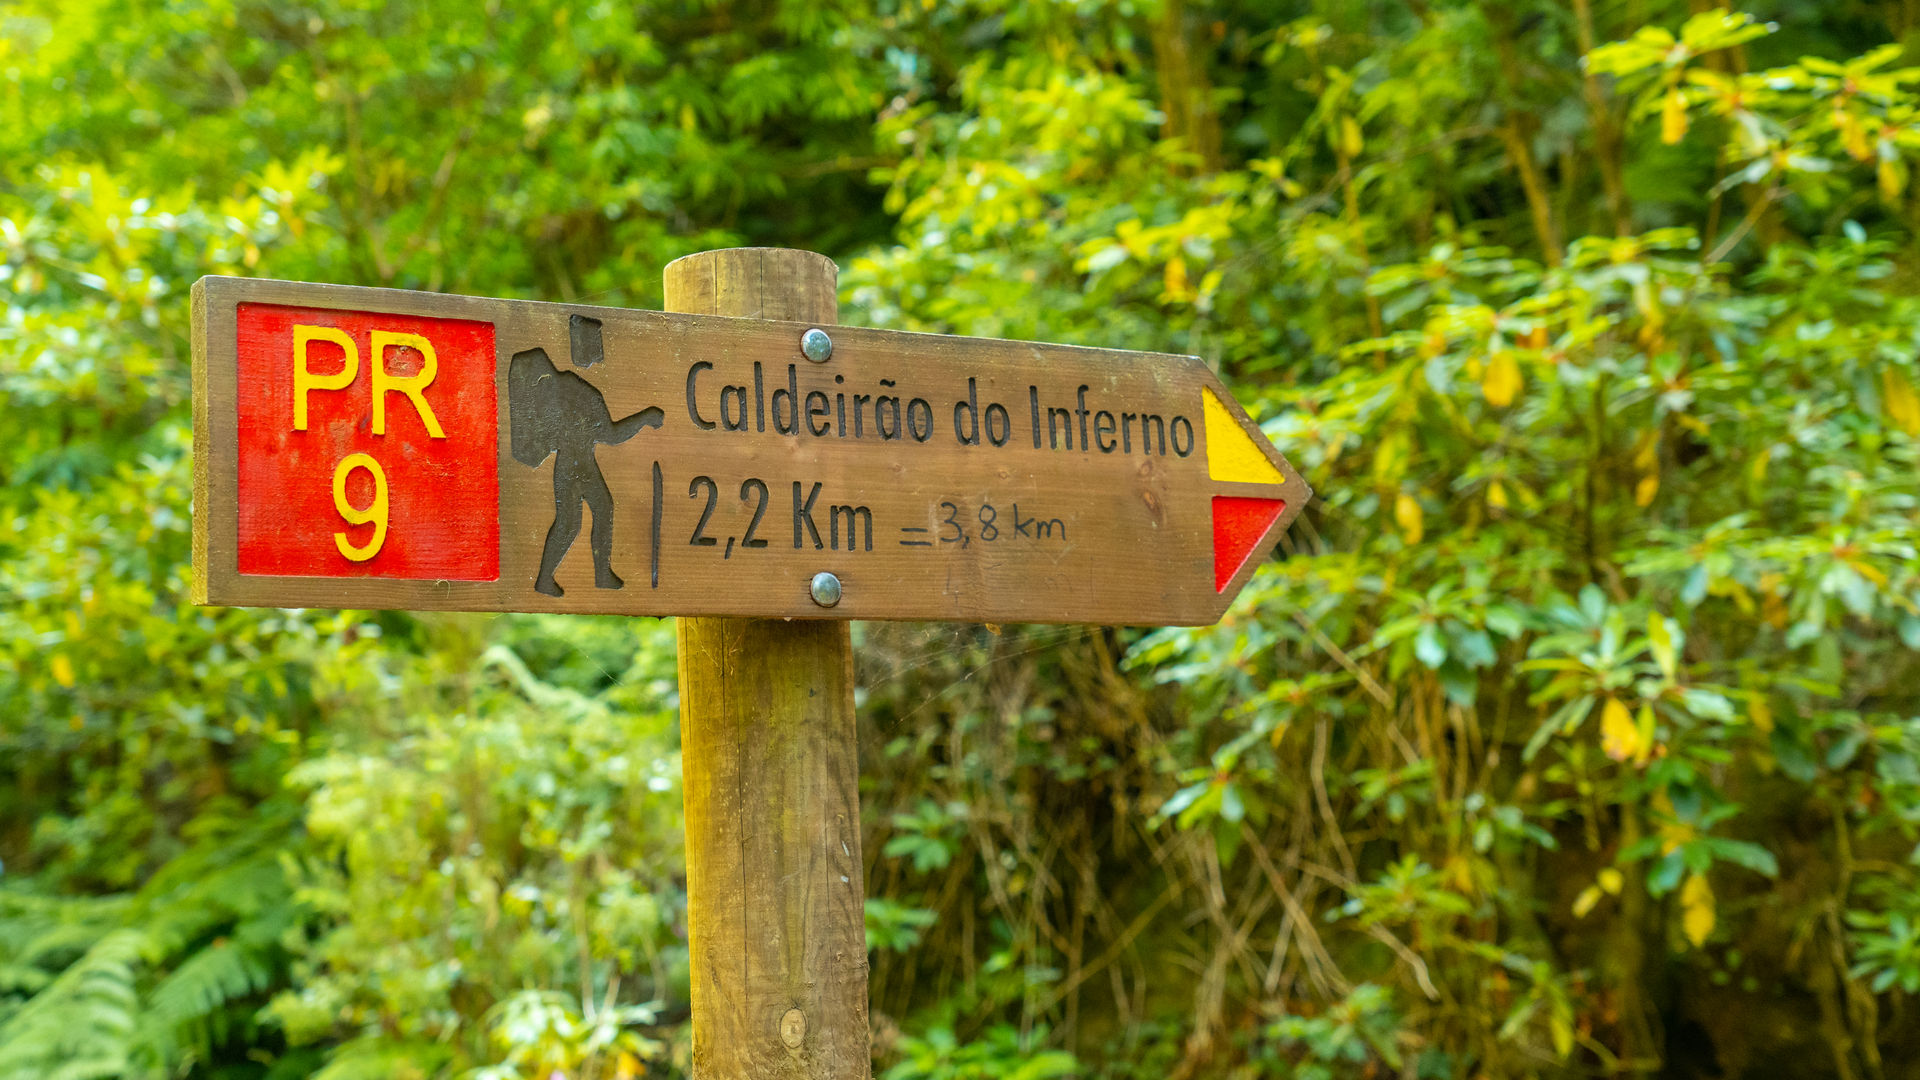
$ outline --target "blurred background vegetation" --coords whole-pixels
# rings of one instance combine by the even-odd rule
[[[809,247],[841,262],[844,322],[1200,354],[1219,368],[1321,495],[1221,625],[1206,630],[857,626],[876,1071],[891,1080],[1090,1078],[1920,1077],[1920,397],[1918,4],[1910,0],[1758,0],[1732,12],[1695,0],[782,0],[558,3],[553,0],[8,0],[0,9],[0,1078],[608,1079],[685,1073],[687,977],[672,627],[652,620],[200,609],[189,606],[188,285],[214,272],[657,308],[662,265],[685,252],[736,244]]]

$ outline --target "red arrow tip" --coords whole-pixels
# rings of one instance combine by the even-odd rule
[[[1212,503],[1216,582],[1216,592],[1222,592],[1253,555],[1262,536],[1286,508],[1287,503],[1281,499],[1228,496],[1213,496]]]

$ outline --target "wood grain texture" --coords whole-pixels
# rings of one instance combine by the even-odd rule
[[[209,477],[220,470],[226,454],[213,451],[216,435],[226,435],[226,426],[218,412],[232,399],[220,400],[209,390],[209,373],[214,360],[209,347],[208,279],[202,278],[191,287],[190,341],[194,456],[191,535],[191,548],[194,571],[190,584],[190,599],[197,604],[209,604],[210,580],[216,573],[210,569],[209,532],[215,519],[226,520],[223,515],[209,511],[215,500]]]
[[[858,1080],[871,1074],[852,653],[848,623],[682,617],[678,629],[695,1080]],[[665,276],[667,306],[724,315],[776,312],[779,317],[827,326],[837,320],[834,265],[822,256],[800,251],[745,249],[707,252],[670,263]]]
[[[829,361],[807,361],[799,340],[829,296],[801,282],[769,252],[751,252],[737,264],[703,254],[675,263],[676,301],[742,314],[720,317],[227,278],[203,279],[196,301],[196,587],[208,603],[247,605],[1161,625],[1216,622],[1311,493],[1204,363],[1192,357],[834,326]],[[463,506],[497,505],[496,517],[465,511],[449,526],[499,538],[497,581],[459,580],[479,572],[407,577],[392,564],[424,527],[405,508],[430,506],[396,486],[388,550],[324,575],[240,574],[237,506],[240,386],[292,361],[290,349],[241,335],[237,311],[247,304],[333,310],[419,320],[486,322],[494,328],[497,492],[482,494],[479,471],[444,480],[468,488]],[[509,368],[534,353],[584,401],[583,425],[658,414],[660,423],[570,454],[513,458]],[[1214,497],[1284,501],[1250,557],[1216,579]],[[376,459],[420,451],[417,425],[373,437],[365,382],[309,395],[314,416],[351,428]],[[324,520],[291,524],[331,560],[334,531],[367,542],[331,512],[330,475],[319,467],[303,482],[319,495]],[[1210,469],[1210,431],[1241,441],[1237,474]],[[807,582],[820,570],[839,576],[844,599],[830,610],[811,601]],[[598,324],[588,364],[580,326]],[[794,296],[772,297],[769,284],[795,283]],[[390,393],[390,410],[407,419],[406,398]],[[1226,425],[1205,420],[1216,397]],[[438,384],[423,394],[438,409]]]

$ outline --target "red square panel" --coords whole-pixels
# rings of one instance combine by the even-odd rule
[[[238,307],[238,570],[244,574],[491,581],[499,578],[499,509],[494,327],[492,323],[245,303]],[[380,479],[387,496],[384,530],[379,520]],[[375,410],[375,380],[382,381],[382,408]]]

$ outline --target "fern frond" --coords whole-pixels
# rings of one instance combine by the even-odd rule
[[[9,886],[0,890],[0,961],[25,966],[66,965],[123,922],[131,906],[130,897],[118,896],[105,898],[45,896]]]
[[[285,854],[300,843],[297,813],[287,805],[264,807],[249,821],[227,815],[198,828],[193,847],[168,863],[134,894],[104,899],[53,898],[16,887],[0,889],[0,1080],[66,1080],[172,1074],[195,1059],[206,1060],[236,1025],[251,1026],[258,1000],[285,973],[284,935],[300,917],[283,864]]]
[[[217,1039],[211,1020],[231,1003],[266,991],[274,982],[279,970],[273,948],[228,939],[197,951],[157,984],[147,998],[135,1041],[143,1058],[163,1062],[178,1059],[182,1045],[204,1057]]]
[[[135,972],[147,945],[146,937],[135,929],[119,929],[100,939],[82,957],[0,1025],[0,1080],[41,1080],[46,1077],[69,1076],[74,1080],[124,1074],[128,1059],[128,1038],[137,1025],[134,1016],[138,1001]]]

